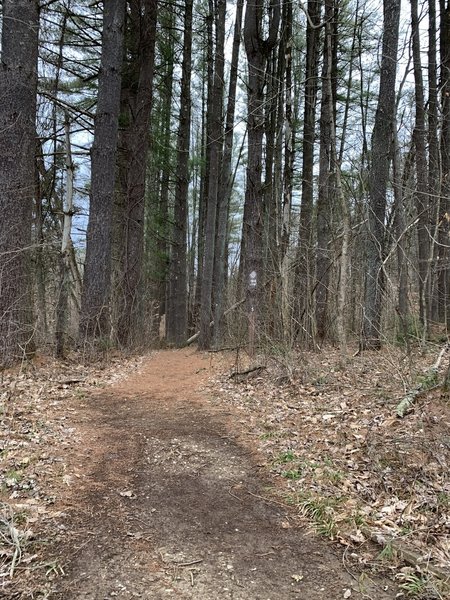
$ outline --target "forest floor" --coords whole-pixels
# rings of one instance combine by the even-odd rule
[[[97,600],[138,598],[231,599],[237,600],[336,599],[450,598],[445,579],[450,566],[450,403],[433,384],[402,420],[395,415],[395,405],[434,361],[436,349],[413,357],[391,348],[381,353],[344,357],[334,350],[273,358],[256,363],[240,352],[202,354],[192,349],[159,351],[142,358],[113,357],[104,366],[47,361],[3,374],[0,391],[0,597],[11,599]]]

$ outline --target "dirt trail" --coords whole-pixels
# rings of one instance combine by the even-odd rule
[[[233,415],[225,408],[214,408],[200,387],[212,373],[211,358],[191,350],[159,352],[152,356],[139,374],[84,401],[87,406],[79,410],[76,424],[82,443],[74,454],[71,466],[78,475],[79,484],[68,502],[66,529],[69,533],[61,548],[66,576],[59,579],[55,599],[100,600],[116,598],[274,600],[293,598],[331,600],[347,597],[356,598],[394,598],[393,590],[384,592],[379,585],[366,595],[359,593],[356,581],[345,571],[340,557],[327,543],[307,532],[291,526],[291,514],[281,506],[257,497],[270,496],[253,450],[234,432]]]

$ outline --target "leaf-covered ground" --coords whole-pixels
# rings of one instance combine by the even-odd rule
[[[450,569],[450,403],[433,381],[402,420],[396,416],[396,407],[407,391],[423,382],[423,375],[435,359],[439,349],[431,347],[425,352],[408,356],[399,349],[389,348],[380,353],[344,356],[333,350],[250,361],[243,353],[216,355],[204,402],[228,416],[232,433],[254,452],[256,464],[270,473],[274,501],[291,506],[301,521],[342,548],[343,567],[359,580],[377,571],[389,572],[399,585],[396,597],[450,598],[445,578]],[[100,390],[140,371],[148,359],[115,357],[106,364],[80,365],[75,361],[62,363],[51,360],[2,374],[0,384],[0,596],[7,598],[50,598],[54,583],[65,576],[66,563],[47,551],[56,539],[70,539],[67,498],[84,478],[79,462],[72,460],[86,442],[79,424]],[[119,502],[134,500],[139,491],[122,488]],[[265,368],[230,377],[259,363]],[[227,497],[233,503],[239,487]],[[353,592],[349,586],[340,597]],[[77,538],[77,549],[85,544]]]
[[[408,355],[396,348],[387,348],[382,352],[345,356],[334,350],[285,356],[259,361],[266,368],[236,376],[224,375],[215,381],[220,403],[224,398],[241,412],[243,425],[254,435],[255,446],[265,455],[268,468],[279,477],[279,495],[307,518],[318,532],[338,541],[346,548],[345,560],[362,564],[379,564],[391,571],[400,583],[404,593],[426,598],[447,597],[446,573],[450,573],[450,402],[436,383],[442,380],[443,372],[428,382],[425,374],[435,360],[440,348],[429,347],[427,351]],[[396,415],[396,407],[406,393],[419,385],[424,388],[409,413],[402,419]],[[248,358],[236,355],[233,371],[244,372],[249,364]],[[378,549],[375,553],[371,541],[377,543]]]
[[[123,357],[109,360],[104,364],[78,364],[78,356],[71,361],[63,362],[45,359],[0,374],[0,597],[16,598],[28,593],[30,598],[46,598],[47,581],[61,574],[62,567],[56,562],[45,562],[45,548],[57,534],[63,532],[64,515],[58,502],[77,476],[67,467],[70,451],[79,444],[77,432],[71,421],[78,408],[66,405],[66,400],[75,396],[81,402],[92,391],[116,382],[135,370],[143,363],[141,358],[124,359]]]

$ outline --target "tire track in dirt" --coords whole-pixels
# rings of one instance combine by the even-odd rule
[[[265,488],[269,482],[260,474],[254,454],[236,435],[237,421],[229,411],[213,407],[199,390],[212,371],[211,358],[191,350],[157,352],[153,355],[139,374],[92,397],[76,425],[83,441],[74,458],[78,472],[83,471],[78,488],[68,500],[67,539],[61,548],[66,576],[59,580],[54,599],[100,600],[116,598],[231,600],[340,599],[351,590],[351,598],[373,598],[379,600],[396,597],[392,587],[384,592],[379,581],[372,592],[366,587],[360,594],[354,580],[345,570],[339,556],[327,543],[308,532],[291,526],[289,509],[257,497],[269,495]]]

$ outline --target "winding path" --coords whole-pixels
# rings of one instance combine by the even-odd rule
[[[168,598],[204,600],[226,599],[241,600],[281,600],[295,598],[307,600],[329,600],[350,598],[393,598],[395,594],[366,588],[360,593],[356,582],[344,568],[339,554],[324,541],[293,526],[290,511],[270,500],[269,481],[265,480],[251,447],[234,430],[239,420],[225,407],[216,408],[199,389],[212,373],[211,358],[191,350],[157,352],[149,359],[139,374],[84,401],[88,407],[78,411],[76,426],[83,441],[73,456],[73,466],[82,473],[79,486],[68,500],[66,529],[71,532],[62,548],[65,574],[59,581],[58,599],[92,600],[141,598],[158,600]]]

